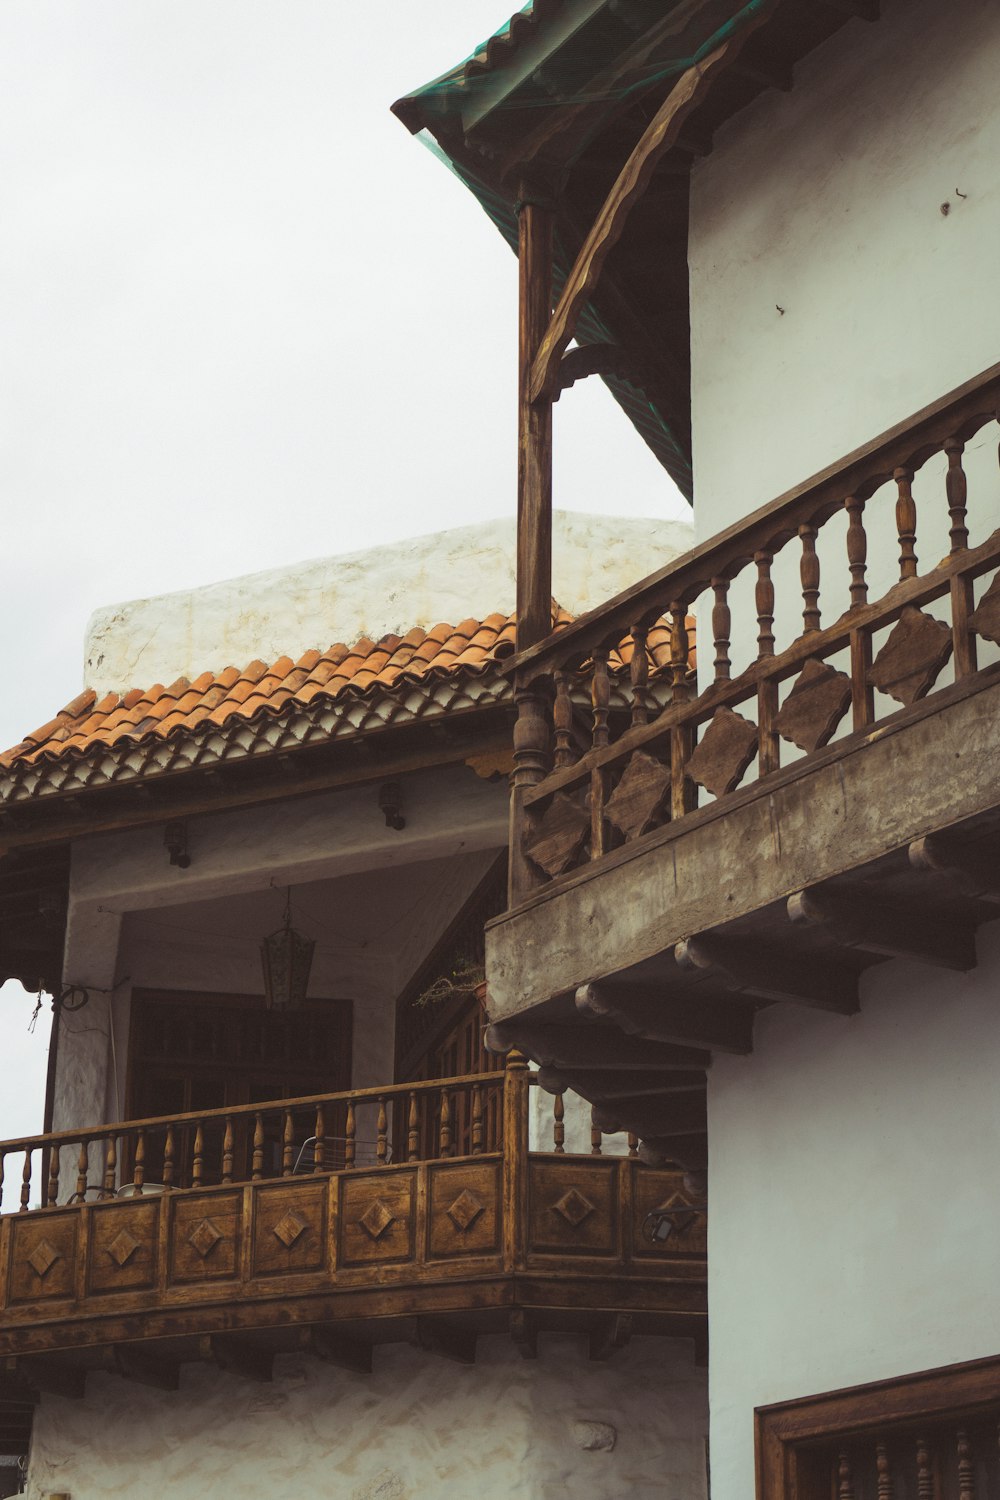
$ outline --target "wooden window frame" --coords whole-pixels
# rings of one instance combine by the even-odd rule
[[[895,1426],[922,1422],[933,1423],[987,1415],[1000,1404],[1000,1355],[755,1408],[756,1500],[809,1500],[821,1491],[810,1473],[810,1451],[814,1456],[819,1444],[889,1431]]]

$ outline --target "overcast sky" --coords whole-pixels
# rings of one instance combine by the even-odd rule
[[[186,587],[302,558],[346,551],[513,512],[515,468],[516,260],[471,195],[388,111],[392,100],[455,64],[508,17],[502,0],[388,0],[376,7],[334,0],[4,0],[0,7],[0,448],[5,688],[0,704],[0,741],[10,746],[79,692],[85,621],[97,605]],[[556,408],[556,503],[565,508],[656,515],[687,514],[687,508],[599,382],[579,384]],[[32,999],[10,984],[0,991],[0,1138],[40,1128],[47,1022],[27,1036]]]

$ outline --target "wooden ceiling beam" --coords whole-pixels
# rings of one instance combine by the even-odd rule
[[[581,986],[576,993],[576,1006],[581,1013],[590,1017],[611,1022],[628,1034],[667,1044],[693,1044],[738,1054],[748,1054],[752,1049],[754,1007],[725,996],[689,995],[672,999],[665,990],[602,983]]]
[[[548,1092],[559,1095],[569,1089],[597,1104],[612,1099],[626,1099],[654,1093],[664,1095],[689,1092],[694,1087],[704,1087],[707,1075],[691,1071],[674,1070],[636,1071],[605,1069],[559,1069],[547,1066],[541,1068],[538,1074],[539,1085]]]
[[[943,833],[926,836],[912,843],[908,851],[910,864],[914,869],[944,876],[962,895],[994,903],[1000,902],[1000,863],[993,854],[984,854],[980,848],[971,848],[951,835]]]
[[[613,1134],[629,1131],[643,1138],[705,1134],[707,1130],[706,1095],[703,1089],[683,1095],[653,1095],[637,1098],[609,1099],[593,1107],[593,1124],[605,1134]]]
[[[642,1140],[639,1147],[639,1158],[647,1165],[659,1167],[675,1164],[689,1172],[704,1172],[708,1165],[708,1135],[692,1135],[649,1137]]]
[[[711,1054],[706,1050],[688,1046],[667,1046],[625,1035],[613,1026],[508,1021],[491,1025],[486,1032],[486,1047],[493,1053],[503,1055],[516,1046],[539,1064],[562,1068],[645,1070],[652,1068],[706,1070],[711,1064]]]
[[[818,965],[808,957],[774,951],[757,945],[706,933],[677,943],[674,950],[675,960],[682,969],[708,975],[727,990],[769,1002],[800,1004],[844,1014],[853,1014],[859,1007],[857,973],[845,966],[827,963]]]
[[[856,949],[886,958],[901,958],[958,971],[968,971],[976,965],[975,926],[971,919],[963,920],[912,904],[902,906],[885,901],[872,892],[846,894],[839,890],[835,892],[811,889],[798,892],[788,899],[787,908],[790,921],[815,929],[831,946]]]

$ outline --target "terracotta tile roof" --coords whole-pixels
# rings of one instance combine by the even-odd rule
[[[510,685],[497,668],[494,652],[514,640],[514,616],[493,615],[411,632],[306,652],[296,661],[285,655],[269,665],[260,661],[151,688],[97,698],[92,689],[84,692],[0,757],[0,801],[11,803],[50,793],[73,791],[268,752],[286,752],[300,746],[385,729],[436,715],[474,709],[510,700]],[[658,625],[649,634],[652,676],[662,672],[669,660],[669,631]],[[624,674],[631,656],[630,639],[611,658],[612,671]],[[554,623],[557,629],[573,617],[554,604]]]

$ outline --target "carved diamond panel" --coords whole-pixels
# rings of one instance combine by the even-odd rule
[[[223,1237],[222,1232],[209,1217],[204,1217],[196,1224],[187,1237],[187,1242],[196,1252],[203,1261],[208,1256]]]
[[[616,788],[606,803],[605,815],[623,834],[627,840],[635,839],[648,829],[662,808],[671,788],[671,772],[651,755],[637,750],[632,756]]]
[[[127,1229],[122,1229],[106,1247],[108,1256],[120,1267],[124,1267],[140,1247],[140,1242],[131,1235]]]
[[[809,658],[775,719],[775,727],[780,736],[808,753],[827,743],[849,707],[851,700],[851,681],[847,675],[814,658]]]
[[[688,762],[687,775],[715,796],[720,797],[736,788],[757,752],[758,744],[757,727],[724,705],[717,711],[705,730]]]
[[[373,1241],[378,1241],[393,1222],[395,1216],[385,1203],[380,1198],[376,1198],[368,1207],[365,1213],[361,1215],[358,1221],[361,1226]]]
[[[306,1221],[290,1210],[285,1212],[273,1228],[274,1235],[289,1249],[291,1248],[308,1227]]]
[[[947,625],[912,606],[907,606],[869,669],[868,680],[871,685],[907,706],[927,694],[953,650],[951,631]]]
[[[60,1256],[60,1252],[43,1237],[26,1258],[28,1263],[40,1280],[44,1279]]]
[[[574,1229],[578,1228],[589,1216],[595,1212],[595,1205],[573,1186],[552,1205],[554,1211],[561,1215],[564,1220]]]
[[[551,878],[568,870],[578,857],[590,830],[590,814],[582,804],[566,794],[556,793],[548,807],[533,829],[524,838],[522,846],[525,854]]]
[[[484,1212],[485,1206],[469,1189],[464,1189],[446,1211],[458,1230],[465,1233]]]

